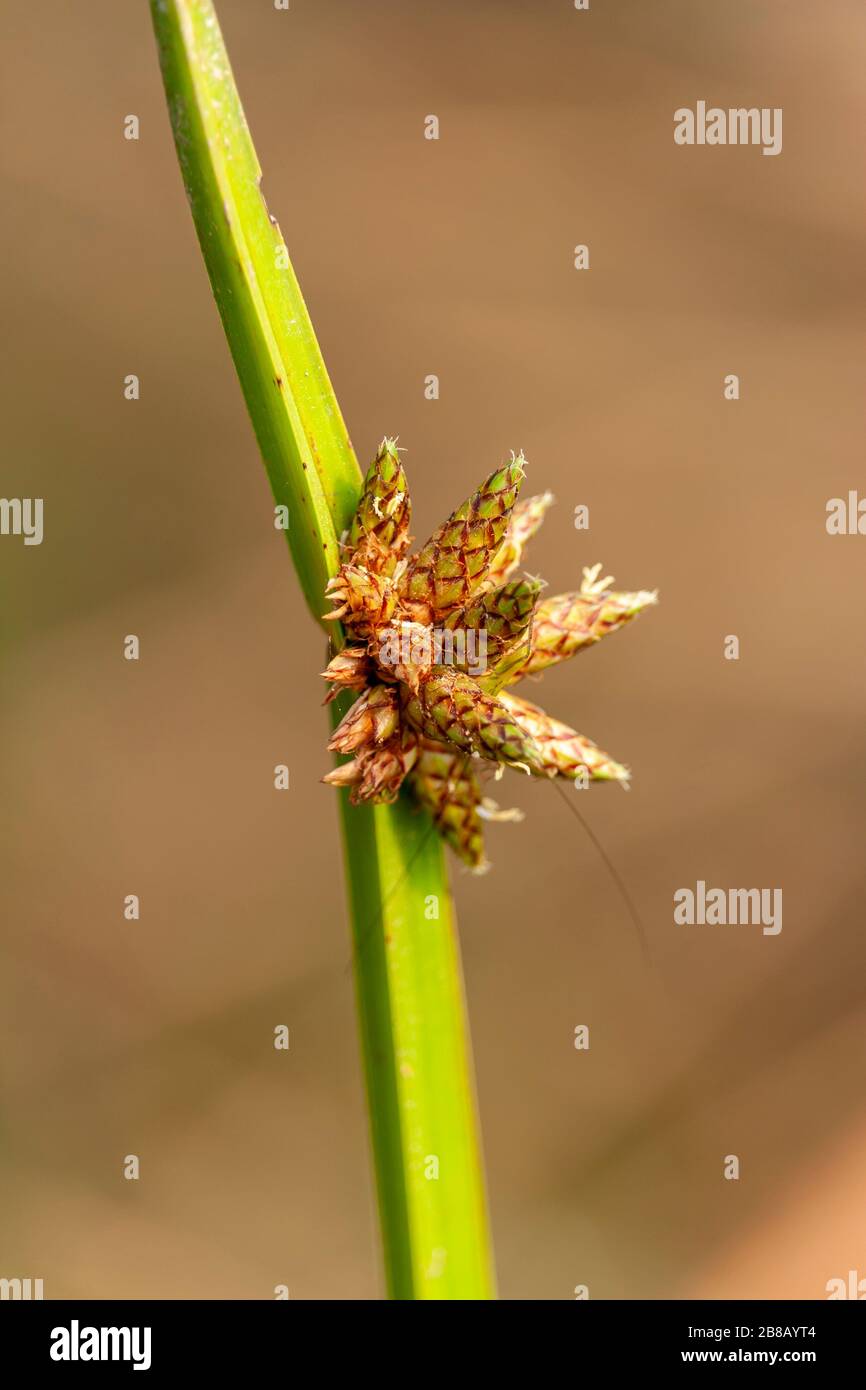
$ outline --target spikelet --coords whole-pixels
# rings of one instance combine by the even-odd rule
[[[419,741],[409,730],[403,729],[379,745],[367,745],[360,748],[353,759],[339,765],[321,780],[332,786],[350,788],[350,800],[356,805],[366,801],[377,803],[390,803],[395,799],[404,780],[416,761]]]
[[[344,753],[372,744],[378,744],[398,733],[400,725],[398,698],[395,688],[387,685],[376,685],[369,688],[356,700],[335,730],[328,744],[329,751]]]
[[[509,519],[525,472],[522,455],[491,474],[476,492],[442,524],[417,554],[409,562],[399,582],[400,596],[410,616],[421,622],[429,622],[465,605],[473,594],[483,583],[507,530]]]
[[[539,755],[532,769],[535,774],[576,779],[584,772],[588,780],[628,782],[630,774],[627,768],[612,759],[592,742],[538,707],[509,693],[502,693],[500,703],[508,710],[514,721],[532,740]]]
[[[352,563],[342,566],[339,572],[326,586],[327,597],[337,606],[323,617],[329,621],[341,620],[352,638],[365,641],[373,636],[381,626],[391,621],[397,606],[397,595],[392,582],[389,578],[363,566]]]
[[[422,737],[419,741],[418,756],[407,785],[419,804],[431,813],[436,828],[462,861],[477,873],[486,868],[481,808],[483,803],[479,781],[473,768],[473,760],[466,754]]]
[[[341,689],[353,689],[362,690],[372,683],[374,676],[374,667],[365,647],[355,646],[347,646],[332,658],[322,675],[332,686],[326,699],[326,704],[337,697]]]
[[[513,508],[504,539],[492,562],[485,581],[489,587],[497,587],[510,578],[519,566],[524,548],[543,522],[546,511],[554,501],[552,493],[548,492],[518,502]]]
[[[385,438],[366,475],[362,496],[348,536],[348,548],[353,554],[353,563],[377,574],[392,575],[410,542],[409,528],[411,516],[411,504],[405,474],[399,459],[396,441]]]
[[[596,576],[601,567],[597,565],[590,570],[584,570],[584,581],[580,591],[558,595],[543,600],[538,604],[533,624],[531,647],[526,660],[513,674],[509,684],[527,675],[537,674],[550,666],[561,662],[599,641],[635,618],[648,607],[657,603],[657,592],[618,593],[600,586],[614,583],[609,576],[599,582]]]
[[[468,674],[446,667],[438,667],[421,681],[417,693],[409,692],[403,706],[404,714],[410,725],[429,738],[452,744],[462,750],[493,761],[526,767],[540,760],[531,738],[511,716],[508,710],[495,696],[487,695]]]
[[[484,654],[487,666],[491,672],[505,656],[520,650],[528,657],[530,644],[530,632],[535,605],[542,588],[541,581],[533,579],[510,580],[495,588],[485,590],[462,609],[456,610],[444,619],[443,626],[448,630],[484,632]]]

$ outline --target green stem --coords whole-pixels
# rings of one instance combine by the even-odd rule
[[[484,1195],[478,1148],[458,946],[439,839],[430,824],[401,799],[394,807],[353,808],[343,799],[343,827],[353,920],[357,993],[389,1293],[396,1298],[489,1298],[493,1292]]]
[[[441,845],[429,821],[402,799],[393,807],[351,808],[341,792],[342,825],[355,947],[356,984],[388,1292],[393,1298],[492,1298],[493,1280],[458,946]],[[289,545],[310,610],[318,620],[324,606],[323,586],[339,565],[338,537],[348,524],[360,494],[361,476],[279,228],[269,215],[260,191],[260,171],[211,0],[150,0],[176,149],[203,255],[276,502],[289,508]]]

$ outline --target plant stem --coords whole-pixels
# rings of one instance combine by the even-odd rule
[[[479,1159],[458,947],[450,901],[444,882],[441,845],[427,818],[416,815],[404,799],[392,807],[367,808],[360,826],[357,811],[344,798],[342,809],[355,945],[356,984],[377,1177],[389,1293],[396,1298],[485,1298],[493,1296],[484,1193]],[[378,899],[382,920],[370,922],[369,907]]]
[[[355,973],[388,1292],[393,1298],[492,1298],[493,1280],[458,946],[441,845],[429,821],[402,799],[392,807],[350,807],[343,791],[341,813],[354,938]],[[276,502],[289,508],[288,540],[308,605],[317,620],[324,606],[324,584],[339,566],[338,538],[348,524],[360,493],[361,476],[280,231],[261,198],[259,168],[211,0],[150,0],[176,149],[207,270]]]

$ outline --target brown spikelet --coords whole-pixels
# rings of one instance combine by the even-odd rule
[[[322,675],[333,686],[326,698],[326,704],[337,697],[341,689],[355,689],[362,690],[372,683],[374,667],[365,647],[355,646],[347,646],[333,657]]]
[[[367,746],[360,748],[354,759],[335,768],[321,780],[333,786],[351,787],[350,799],[354,805],[369,801],[377,803],[390,803],[395,799],[405,778],[412,768],[417,758],[417,739],[411,731],[401,730],[378,746]]]
[[[367,690],[356,700],[335,730],[328,744],[329,751],[344,753],[372,744],[378,744],[398,733],[400,725],[398,698],[395,688],[387,685],[375,685]]]
[[[337,606],[323,617],[329,621],[341,620],[354,639],[369,639],[382,625],[391,621],[397,605],[397,594],[390,579],[360,565],[348,564],[341,567],[340,571],[327,585],[327,596]]]

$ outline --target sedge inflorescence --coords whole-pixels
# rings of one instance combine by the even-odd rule
[[[580,652],[634,618],[657,598],[655,592],[616,593],[599,565],[585,570],[579,590],[545,599],[541,580],[518,573],[526,544],[539,527],[552,500],[549,493],[517,501],[526,468],[522,454],[492,473],[413,556],[408,556],[411,507],[407,483],[395,441],[385,439],[368,471],[357,511],[344,543],[345,562],[326,588],[334,607],[325,617],[342,622],[347,641],[322,674],[331,684],[330,700],[346,689],[360,692],[328,743],[331,751],[352,756],[323,778],[328,784],[349,788],[352,802],[393,802],[404,783],[463,862],[476,871],[486,868],[483,821],[519,819],[519,813],[501,810],[484,792],[484,781],[511,766],[538,777],[627,783],[630,772],[587,738],[512,692],[510,686]]]

